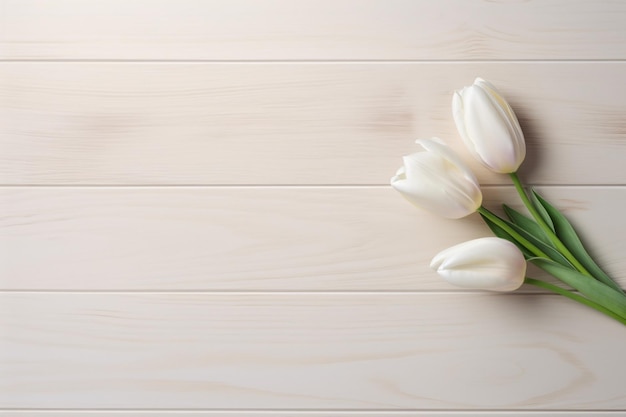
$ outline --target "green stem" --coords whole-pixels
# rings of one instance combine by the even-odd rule
[[[626,326],[626,319],[599,304],[589,300],[586,298],[575,293],[549,283],[532,278],[526,277],[524,283],[547,289],[553,292],[564,296],[594,309],[608,316],[613,318]]]
[[[581,264],[546,223],[536,209],[530,200],[516,172],[509,174],[521,199],[528,210],[548,237],[553,243],[557,249],[577,270],[586,275],[595,279],[591,273]]]
[[[536,256],[544,258],[552,259],[540,249],[521,235],[508,225],[505,221],[495,214],[483,206],[480,206],[477,210],[478,212],[496,224],[530,251]]]

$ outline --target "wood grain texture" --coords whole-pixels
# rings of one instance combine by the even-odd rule
[[[1,0],[0,8],[0,59],[127,59],[292,60],[403,59],[425,60],[484,59],[626,59],[626,5],[621,1],[567,0],[520,1],[408,0],[261,0],[111,0],[95,3],[78,0]]]
[[[468,158],[456,133],[450,112],[451,93],[481,75],[498,85],[515,108],[527,136],[529,155],[521,173],[572,219],[603,266],[626,286],[626,240],[620,220],[626,199],[626,2],[617,0],[437,0],[104,0],[0,0],[0,416],[5,417],[263,417],[438,417],[519,417],[626,416],[624,348],[626,337],[623,326],[581,305],[529,288],[510,295],[464,292],[443,283],[427,265],[437,251],[465,240],[490,234],[476,216],[459,221],[443,220],[416,210],[386,185],[405,154],[415,151],[414,139],[439,135]],[[487,207],[515,199],[507,180],[472,164],[485,188]]]
[[[467,240],[491,234],[476,215],[459,221],[442,219],[416,209],[389,187],[297,187],[137,188],[30,187],[0,189],[0,290],[277,290],[293,291],[452,290],[428,266],[432,257],[445,248]],[[626,260],[623,255],[626,239],[622,228],[605,219],[619,219],[626,204],[626,187],[546,187],[543,194],[571,218],[603,266],[622,283],[626,285]],[[491,187],[485,190],[485,205],[497,208],[504,200],[519,208],[517,195],[510,187]]]
[[[469,157],[455,129],[450,110],[453,90],[471,83],[478,74],[500,85],[522,120],[530,150],[522,172],[531,182],[546,184],[626,184],[626,170],[618,169],[626,158],[626,63],[514,63],[480,64],[459,63],[367,64],[249,64],[3,63],[0,68],[0,184],[380,184],[386,184],[401,163],[401,155],[417,151],[416,138],[439,136],[468,158],[483,183],[508,183],[506,177],[489,173]]]
[[[173,294],[0,294],[0,408],[86,408],[333,409],[363,410],[410,409],[531,409],[624,410],[626,398],[622,383],[626,365],[622,358],[626,335],[621,325],[563,298],[548,295],[410,294],[261,294],[257,295]]]

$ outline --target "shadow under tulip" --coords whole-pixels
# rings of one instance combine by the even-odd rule
[[[541,143],[546,141],[541,136],[541,130],[536,121],[537,117],[529,110],[522,105],[510,99],[509,103],[516,115],[524,135],[526,146],[526,156],[524,161],[520,167],[518,173],[520,177],[524,182],[531,181],[531,183],[534,176],[533,174],[542,164],[542,154],[545,155],[546,151],[542,149]]]

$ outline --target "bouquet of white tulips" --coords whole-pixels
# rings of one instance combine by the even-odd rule
[[[454,121],[461,137],[471,154],[493,172],[509,175],[530,216],[503,205],[507,218],[502,218],[483,206],[481,189],[475,176],[458,155],[437,138],[416,141],[425,150],[403,157],[404,164],[391,180],[391,185],[409,201],[419,207],[448,218],[459,219],[477,211],[496,236],[477,239],[456,245],[441,252],[432,259],[431,266],[448,282],[459,287],[500,291],[514,291],[524,283],[541,287],[593,308],[626,325],[626,292],[598,266],[585,249],[571,224],[559,211],[533,190],[526,192],[516,172],[523,161],[526,153],[524,137],[515,113],[494,86],[479,77],[472,85],[454,93],[452,105]],[[541,280],[526,277],[527,261],[532,263],[560,280],[567,288]]]

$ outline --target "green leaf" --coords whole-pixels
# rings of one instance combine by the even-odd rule
[[[526,231],[515,224],[511,223],[510,226],[517,232],[525,238],[544,252],[552,260],[566,267],[574,269],[571,263],[557,250],[553,247],[544,243],[540,240],[536,238]]]
[[[626,296],[610,287],[602,283],[575,270],[563,266],[553,261],[542,258],[535,258],[530,261],[540,268],[554,276],[566,284],[577,290],[584,295],[590,300],[612,311],[621,317],[626,318]]]
[[[554,245],[538,223],[537,223],[532,219],[503,203],[503,208],[506,214],[512,222],[534,236],[534,237],[551,246],[554,247]]]
[[[551,246],[546,244],[519,226],[502,218],[502,221],[520,235],[538,248],[552,260],[561,264],[567,267],[574,268],[565,257],[558,251]],[[534,254],[507,232],[491,221],[483,216],[487,224],[496,236],[510,241],[516,244],[521,249],[525,256],[535,256]]]
[[[573,227],[566,217],[533,190],[532,193],[534,197],[542,206],[553,222],[555,228],[555,232],[557,236],[567,248],[588,271],[601,282],[624,294],[624,290],[602,270],[592,258],[586,250]]]
[[[482,214],[480,214],[482,218],[494,234],[495,236],[509,241],[515,244],[521,251],[526,259],[529,259],[535,256],[526,248],[521,244],[507,232],[488,218]]]
[[[622,318],[617,314],[601,305],[592,301],[576,292],[571,291],[549,283],[544,281],[526,277],[523,283],[537,286],[546,289],[580,303],[596,310],[608,316],[617,320],[626,326],[626,318]]]
[[[538,198],[538,196],[534,190],[532,190],[530,198],[534,208],[535,208],[541,217],[551,230],[555,233],[555,228],[551,218],[544,207],[541,202]]]

